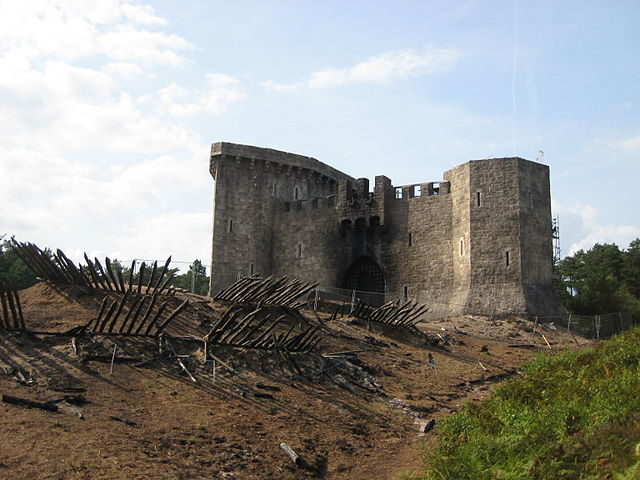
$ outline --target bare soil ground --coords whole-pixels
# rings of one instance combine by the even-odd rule
[[[217,366],[214,380],[212,362],[203,364],[203,345],[196,341],[172,340],[172,346],[196,381],[189,378],[174,356],[160,355],[158,341],[152,338],[104,336],[78,337],[75,350],[69,337],[0,331],[0,393],[40,401],[60,400],[58,413],[0,403],[0,478],[23,479],[305,479],[393,479],[419,468],[419,449],[437,434],[437,428],[422,436],[418,429],[431,419],[437,420],[461,408],[467,402],[482,399],[495,384],[518,373],[518,367],[538,351],[578,348],[572,335],[543,326],[540,333],[532,333],[533,324],[525,320],[462,317],[419,325],[425,336],[395,330],[346,318],[329,321],[329,315],[320,314],[322,340],[314,352],[297,354],[226,347],[212,347]],[[104,293],[42,283],[20,293],[27,325],[33,331],[64,331],[95,318]],[[207,333],[206,323],[228,307],[201,297],[190,296],[191,303],[169,328],[168,335],[200,338]],[[285,442],[302,457],[302,465],[295,465],[280,447]],[[118,351],[112,373],[108,359],[117,343]],[[315,312],[302,313],[318,322]]]

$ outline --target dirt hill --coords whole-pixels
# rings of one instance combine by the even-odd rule
[[[100,317],[113,293],[75,286],[62,286],[44,282],[19,293],[28,331],[0,331],[0,394],[56,405],[57,412],[0,402],[0,478],[25,479],[284,479],[320,478],[333,479],[391,479],[418,467],[420,443],[437,435],[437,420],[459,409],[464,403],[485,397],[493,384],[518,374],[518,367],[538,351],[577,348],[573,336],[541,325],[535,333],[531,322],[515,318],[498,320],[464,317],[418,325],[417,331],[305,310],[285,312],[276,332],[312,326],[320,342],[308,351],[292,353],[282,348],[252,348],[207,344],[202,340],[232,305],[178,292],[166,307],[174,310],[186,299],[190,301],[161,336],[85,333],[79,328]],[[300,456],[296,465],[286,452],[283,443]],[[419,433],[434,418],[436,427],[425,434]],[[275,318],[280,312],[264,310]]]

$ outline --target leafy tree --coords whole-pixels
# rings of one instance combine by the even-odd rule
[[[17,255],[11,246],[10,242],[4,239],[5,235],[0,235],[0,281],[19,289],[24,289],[36,284],[36,276]]]
[[[624,263],[622,269],[622,273],[624,280],[628,287],[631,294],[640,299],[640,239],[636,239],[631,242],[624,256]]]
[[[574,313],[592,315],[621,311],[628,311],[640,321],[640,239],[635,239],[627,251],[622,251],[614,244],[596,244],[589,251],[580,250],[570,257],[561,260],[558,268],[560,283],[560,293],[568,309]]]
[[[185,274],[177,276],[173,285],[177,287],[182,288],[188,291],[192,291],[192,287],[194,287],[194,293],[202,295],[206,295],[208,293],[209,283],[209,278],[206,274],[206,268],[199,259],[195,259],[190,266],[188,271]],[[194,276],[194,271],[195,273],[195,279]]]

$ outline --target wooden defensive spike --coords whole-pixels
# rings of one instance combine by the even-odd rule
[[[89,321],[85,326],[85,330],[88,330],[90,328],[91,324],[95,322],[95,326],[96,328],[99,326],[101,318],[106,308],[107,301],[108,297],[105,296],[102,301],[100,307],[99,312],[96,318],[94,320],[93,318],[89,320]]]
[[[134,311],[140,302],[144,297],[140,296],[136,296],[125,317],[122,322],[120,327],[118,331],[118,333],[123,333],[128,323],[128,322],[132,316]],[[128,295],[129,293],[127,290],[126,294]]]
[[[118,305],[118,307],[116,312],[112,318],[110,323],[108,327],[108,333],[112,333],[116,322],[120,315],[128,298],[128,293],[125,293],[122,297]]]
[[[156,335],[159,335],[169,324],[188,304],[190,300],[186,299],[170,314],[156,330]]]
[[[145,263],[143,260],[140,267],[139,276],[137,288],[137,293],[141,295],[141,291],[145,269]]]
[[[153,317],[146,329],[144,334],[149,335],[152,328],[161,316],[168,304],[168,301],[166,301],[160,305],[160,307],[156,313]]]
[[[140,312],[145,302],[146,297],[140,296],[139,297],[137,297],[141,300],[139,301],[136,307],[130,322],[126,333],[131,334],[136,323]],[[132,309],[133,311],[133,306]]]
[[[147,289],[150,289],[152,284],[153,283],[157,268],[157,261],[154,261],[151,274],[147,285]]]
[[[142,319],[139,323],[137,328],[136,329],[135,334],[138,335],[142,330],[142,328],[148,319],[155,304],[157,299],[157,295],[153,295],[150,302],[148,307]]]
[[[104,318],[97,327],[96,332],[103,332],[106,325],[110,318],[113,314],[117,305],[117,301],[114,300],[108,309],[106,314]]]
[[[105,260],[106,270],[110,280],[114,287],[116,291],[120,291],[118,280],[112,268],[112,265],[110,260],[109,257],[105,257]]]
[[[166,261],[156,282],[154,288],[153,293],[157,293],[156,292],[160,286],[164,276],[166,273],[169,267],[171,260],[172,256],[169,256]]]
[[[133,287],[133,277],[135,269],[136,263],[136,259],[132,260],[132,261],[129,273],[128,284],[128,290],[130,293]]]
[[[105,271],[97,257],[94,257],[94,265],[96,269],[96,270],[103,280],[108,290],[113,291],[114,289],[111,284],[107,275],[106,275]]]

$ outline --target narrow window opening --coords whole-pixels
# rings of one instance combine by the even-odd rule
[[[297,257],[300,258],[302,257],[302,244],[298,244],[297,247]]]
[[[460,256],[464,256],[464,238],[460,238]]]
[[[421,187],[420,185],[416,185],[414,188],[414,196],[416,197],[420,197],[422,194]]]
[[[404,298],[405,302],[408,298],[408,287],[406,286],[404,286],[403,290]]]
[[[294,190],[294,199],[297,200],[299,199],[299,191],[298,187],[295,187]]]
[[[253,275],[254,273],[254,265],[252,262],[250,265],[250,275]]]
[[[277,196],[277,185],[275,182],[272,186],[272,194],[273,196]]]
[[[402,199],[403,197],[403,192],[401,187],[399,187],[395,189],[395,198],[398,199]]]
[[[476,203],[478,207],[481,206],[481,192],[476,192]]]
[[[509,251],[505,251],[505,261],[507,268],[510,264],[510,253]]]
[[[233,220],[230,219],[228,223],[228,231],[230,234],[233,230]]]
[[[412,234],[410,231],[408,234],[408,245],[411,247],[413,243],[412,240]]]

